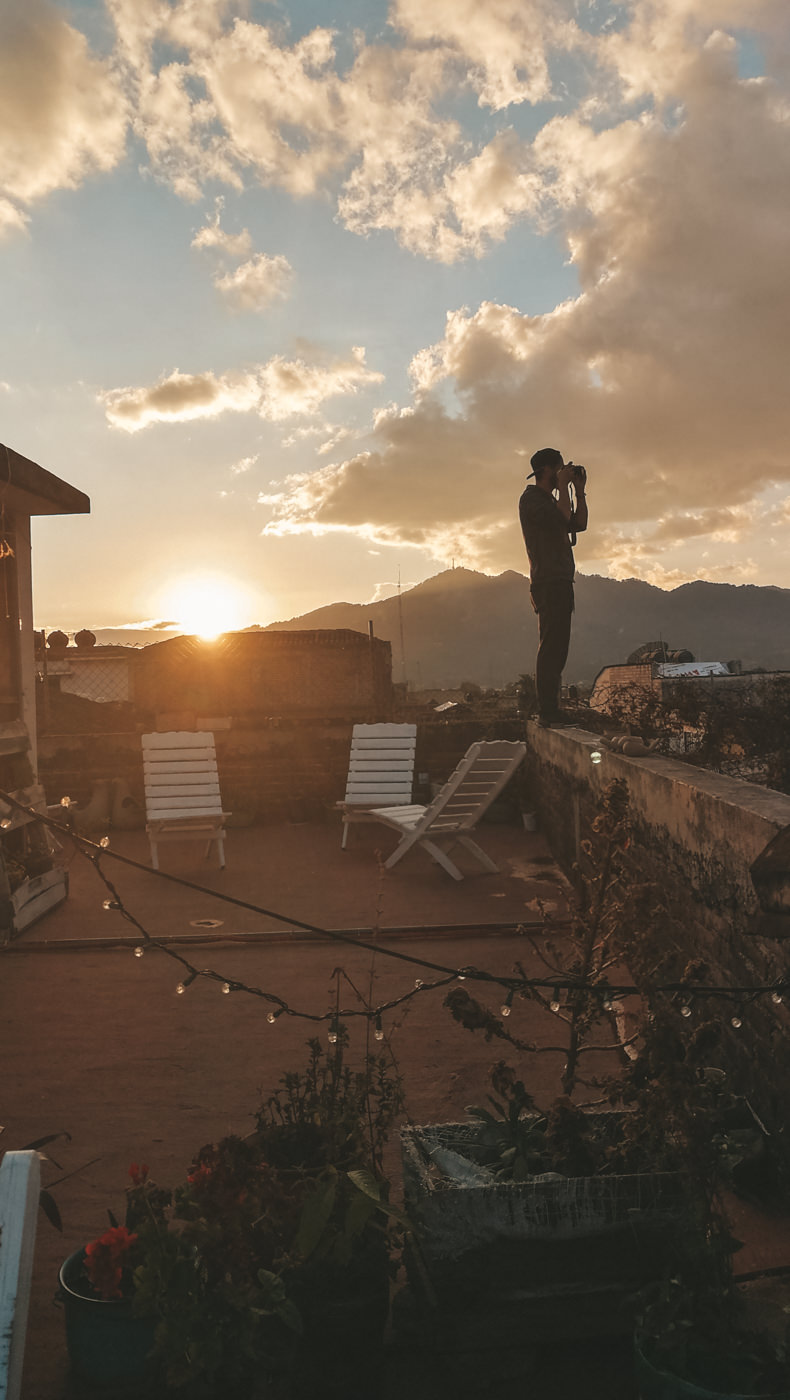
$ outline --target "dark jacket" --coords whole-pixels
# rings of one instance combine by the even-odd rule
[[[573,529],[573,515],[568,522],[553,497],[534,484],[526,487],[519,501],[519,515],[530,566],[530,579],[532,585],[562,580],[572,581],[575,573],[575,564],[569,535]]]

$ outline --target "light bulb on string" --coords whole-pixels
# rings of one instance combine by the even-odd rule
[[[783,1000],[783,996],[778,990],[774,990],[771,994],[771,1000],[773,1004],[778,1005],[782,1004]]]
[[[119,910],[121,906],[118,900],[112,898],[108,898],[103,901],[102,908],[106,911],[115,910]]]
[[[223,982],[221,989],[223,994],[229,994],[231,991],[231,987],[230,983],[226,981],[227,982]]]
[[[743,1024],[741,1016],[736,1013],[736,1014],[731,1017],[730,1025],[736,1030],[741,1028]]]
[[[456,975],[458,980],[466,980],[466,975],[467,975],[465,970],[459,970]]]
[[[416,977],[414,985],[417,990],[421,989],[424,985],[423,979]]]
[[[599,765],[602,761],[603,754],[598,750],[593,750],[590,754],[590,759],[593,765]]]
[[[681,1016],[687,1019],[691,1017],[692,1013],[692,1008],[688,1003],[684,1003],[680,1008],[680,1012]]]
[[[384,1032],[382,1024],[381,1014],[379,1012],[376,1016],[375,1023],[374,1036],[375,1040],[380,1042],[384,1040]]]
[[[328,1032],[328,1040],[331,1045],[335,1045],[338,1040],[337,1020],[333,1019],[330,1024],[330,1028]]]
[[[505,1018],[510,1016],[512,1008],[512,1004],[514,996],[514,989],[510,987],[505,1001],[500,1008],[500,1014]]]
[[[144,950],[143,947],[138,945],[134,949],[134,956],[137,958],[142,958],[144,954]]]
[[[109,836],[102,836],[99,842],[99,846],[104,849],[108,848],[110,845],[110,840]]]
[[[559,988],[555,987],[553,992],[552,999],[549,1004],[549,1009],[555,1014],[560,1011],[561,1007],[559,996]]]
[[[269,1010],[266,1019],[269,1024],[274,1024],[279,1017],[283,1012],[284,1008],[278,1008],[275,1010]]]
[[[63,796],[60,800],[60,805],[67,809],[72,805],[72,799],[68,796]]]
[[[191,971],[183,980],[178,983],[175,990],[177,995],[183,995],[187,989],[199,974],[195,971]]]
[[[8,813],[1,818],[0,819],[0,829],[7,830],[13,825],[13,819],[12,814]]]

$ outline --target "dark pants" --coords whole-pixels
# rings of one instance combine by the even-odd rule
[[[547,583],[537,583],[531,587],[532,604],[538,616],[540,640],[536,663],[536,684],[539,713],[542,718],[549,718],[558,711],[561,676],[568,655],[574,602],[573,584],[571,580],[555,580]]]

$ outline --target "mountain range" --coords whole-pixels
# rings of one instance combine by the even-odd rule
[[[538,627],[530,602],[528,577],[512,570],[493,577],[462,568],[449,569],[398,595],[372,604],[334,603],[289,620],[273,623],[263,630],[300,630],[345,628],[367,633],[372,622],[375,635],[392,643],[394,681],[407,681],[413,689],[456,687],[466,680],[497,688],[534,669]],[[565,683],[589,684],[604,665],[625,662],[629,654],[644,643],[662,640],[672,649],[689,649],[697,660],[740,660],[744,669],[790,670],[790,590],[773,587],[695,581],[667,592],[638,579],[620,580],[576,574],[576,604],[570,652],[564,675]]]

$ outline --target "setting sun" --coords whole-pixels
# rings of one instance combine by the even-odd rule
[[[163,615],[175,622],[181,631],[210,640],[222,633],[247,626],[259,619],[255,616],[256,600],[253,592],[232,578],[217,574],[200,574],[180,577],[165,588],[161,593]]]

